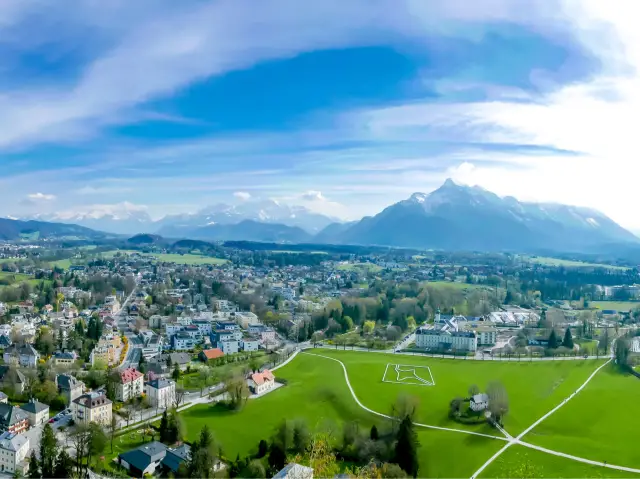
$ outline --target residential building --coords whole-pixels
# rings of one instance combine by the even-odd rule
[[[8,402],[8,397],[4,392],[0,391],[0,403],[4,403],[7,404]]]
[[[216,345],[218,349],[219,349],[225,354],[233,354],[239,352],[239,342],[235,340],[227,340],[223,341],[218,341]]]
[[[477,338],[475,332],[467,332],[433,329],[429,329],[423,327],[416,329],[415,338],[416,347],[434,350],[444,350],[467,351],[473,352],[477,350]]]
[[[288,464],[273,477],[273,479],[313,479],[313,474],[314,470],[312,468],[295,463]]]
[[[182,332],[178,332],[172,336],[172,348],[177,351],[181,351],[190,350],[194,348],[197,342],[197,341],[193,339],[190,335]]]
[[[14,367],[12,367],[5,365],[0,365],[0,388],[5,389],[11,389],[17,394],[22,394],[24,390],[26,383],[26,379],[23,373]]]
[[[227,330],[232,331],[240,329],[238,325],[235,322],[231,321],[217,321],[216,324],[216,329],[219,330]]]
[[[107,426],[111,421],[112,413],[112,403],[103,393],[91,392],[80,396],[72,401],[71,406],[73,418],[77,423],[83,423],[87,424],[91,422],[96,422]]]
[[[259,341],[255,339],[245,337],[240,341],[240,345],[243,351],[257,351],[259,348]]]
[[[128,368],[120,372],[119,378],[120,380],[116,385],[116,399],[123,402],[135,397],[142,395],[144,391],[144,375],[140,372],[133,368]]]
[[[165,379],[155,379],[145,384],[145,392],[151,406],[155,408],[167,408],[171,407],[175,400],[175,391],[176,385],[174,381]]]
[[[217,348],[213,348],[211,349],[207,349],[200,352],[199,357],[203,362],[206,362],[210,360],[216,359],[223,356],[224,352],[221,350]]]
[[[56,351],[53,356],[53,361],[55,366],[71,366],[78,358],[77,352],[73,351],[64,352]]]
[[[476,342],[480,346],[484,346],[495,345],[497,341],[497,336],[498,332],[497,328],[488,326],[481,326],[475,329],[477,336],[478,341]]]
[[[39,353],[35,350],[31,344],[25,344],[27,343],[19,345],[15,344],[5,349],[3,357],[5,364],[15,364],[24,367],[36,367],[38,360],[40,357]]]
[[[30,426],[35,426],[40,425],[46,423],[49,419],[49,406],[38,401],[34,399],[30,399],[30,401],[20,407],[27,415]]]
[[[159,442],[155,441],[143,445],[135,449],[123,453],[118,456],[118,463],[123,467],[134,477],[142,477],[145,475],[153,475],[160,464],[165,457],[168,447]]]
[[[27,414],[22,410],[19,407],[8,404],[0,403],[0,431],[3,432],[7,431],[11,433],[20,434],[28,429],[29,425],[29,420]]]
[[[30,448],[30,441],[28,437],[24,435],[16,434],[9,432],[4,432],[0,437],[0,473],[17,475],[21,477],[25,475],[28,465],[27,455]]]
[[[190,456],[190,446],[187,444],[182,444],[182,445],[173,449],[167,449],[166,454],[164,458],[161,463],[163,467],[167,474],[171,473],[175,476],[181,464],[188,460]],[[216,472],[215,465],[214,467],[214,472]]]
[[[144,336],[144,345],[141,352],[145,359],[149,359],[161,353],[163,345],[163,338],[159,335],[152,332],[147,332],[152,334]]]
[[[116,362],[116,354],[117,350],[113,346],[112,344],[104,345],[100,345],[96,344],[90,355],[90,361],[93,367],[97,364],[109,365]]]
[[[264,371],[256,373],[251,374],[248,381],[248,384],[251,390],[255,394],[261,394],[266,392],[272,389],[275,385],[275,377],[271,371],[266,368]]]
[[[241,312],[235,313],[235,318],[237,322],[241,328],[246,329],[251,325],[259,324],[259,318],[255,313],[251,312]]]
[[[489,402],[489,396],[483,393],[481,394],[477,394],[470,398],[470,407],[473,411],[477,412],[482,411],[488,408]]]
[[[73,401],[84,393],[84,383],[73,376],[66,374],[61,374],[56,377],[56,381],[59,391],[65,398],[67,405],[71,405]]]

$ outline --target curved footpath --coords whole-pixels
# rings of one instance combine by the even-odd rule
[[[612,357],[609,360],[597,368],[587,379],[582,385],[561,403],[536,421],[516,437],[511,436],[507,431],[500,427],[498,428],[505,437],[496,436],[458,429],[435,426],[418,423],[413,423],[417,426],[430,429],[439,430],[485,437],[492,439],[501,440],[507,443],[478,469],[470,478],[475,479],[497,458],[513,444],[519,444],[523,446],[553,455],[592,465],[628,472],[640,474],[640,469],[621,466],[591,460],[552,450],[525,442],[520,439],[559,409],[565,405],[581,391],[582,391],[601,369],[611,363]],[[346,383],[350,391],[353,398],[360,408],[368,412],[377,416],[389,419],[393,419],[392,417],[373,410],[363,405],[358,398],[349,380],[347,369],[343,362],[338,359],[318,354],[302,351],[296,351],[282,366],[286,364],[290,361],[300,352],[311,356],[315,356],[338,362],[342,367]]]

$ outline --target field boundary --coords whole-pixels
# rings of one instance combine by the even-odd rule
[[[407,365],[392,363],[387,363],[385,370],[383,374],[382,382],[393,384],[418,385],[419,386],[435,386],[435,381],[431,370],[429,366],[423,366]],[[416,369],[427,370],[429,374],[430,380],[420,377],[416,371]],[[412,376],[403,376],[402,373],[408,374],[412,372]],[[395,371],[396,380],[392,380],[393,374]],[[389,367],[392,366],[393,368],[389,373]],[[410,381],[405,381],[406,378]]]
[[[346,367],[343,362],[335,358],[318,354],[301,351],[301,354],[309,355],[331,360],[339,363],[342,367],[346,383],[350,391],[352,396],[359,407],[368,412],[377,416],[392,420],[396,420],[393,417],[373,410],[363,405],[357,397],[348,377],[348,373]],[[425,428],[430,429],[453,432],[489,438],[504,441],[508,441],[508,439],[504,437],[464,430],[430,425],[414,422],[414,425]]]

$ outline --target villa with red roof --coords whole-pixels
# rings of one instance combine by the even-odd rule
[[[275,384],[275,378],[273,374],[270,370],[266,369],[264,371],[256,373],[251,374],[248,380],[248,384],[250,388],[254,394],[261,394],[269,391],[274,388]]]
[[[123,402],[127,401],[128,399],[142,395],[144,391],[144,377],[142,373],[133,368],[127,368],[120,372],[120,380],[116,385],[116,399]]]

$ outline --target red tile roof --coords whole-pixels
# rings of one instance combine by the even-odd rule
[[[143,378],[143,374],[133,368],[128,368],[124,370],[123,370],[120,375],[121,381],[123,384],[126,383],[131,382],[139,378]]]
[[[273,374],[270,370],[266,369],[261,373],[252,373],[251,378],[257,385],[261,385],[268,381],[274,381],[275,378]]]
[[[208,360],[209,359],[215,359],[223,356],[224,355],[223,351],[218,348],[214,348],[210,349],[204,350],[202,352]]]

